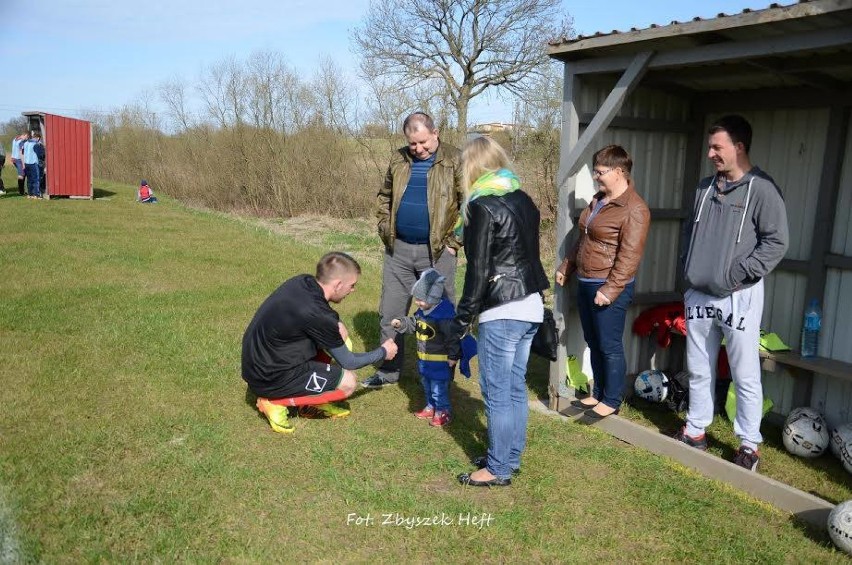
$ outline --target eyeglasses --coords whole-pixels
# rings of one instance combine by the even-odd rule
[[[613,170],[614,170],[614,168],[610,168],[603,171],[593,170],[592,174],[593,178],[599,178],[607,174]]]

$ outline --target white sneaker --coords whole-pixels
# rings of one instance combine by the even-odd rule
[[[0,190],[0,195],[5,195],[6,192],[4,190]]]

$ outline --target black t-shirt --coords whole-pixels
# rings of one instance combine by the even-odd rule
[[[299,275],[286,281],[271,294],[259,308],[244,334],[242,354],[242,376],[255,393],[273,396],[277,390],[284,390],[289,379],[298,377],[299,368],[317,355],[319,348],[330,350],[344,345],[338,327],[339,315],[330,307],[315,277],[310,275]]]

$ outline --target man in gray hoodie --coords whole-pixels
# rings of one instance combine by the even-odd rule
[[[717,356],[724,338],[736,395],[737,406],[734,430],[740,442],[733,463],[755,472],[759,461],[758,447],[762,440],[760,429],[763,400],[760,363],[758,350],[764,297],[763,278],[782,260],[788,245],[788,228],[785,206],[780,190],[771,177],[751,164],[749,156],[752,134],[751,125],[741,116],[731,115],[720,118],[709,128],[708,155],[716,170],[715,176],[701,180],[697,188],[692,215],[685,225],[681,257],[687,289],[684,295],[687,332],[687,367],[690,373],[688,410],[686,424],[674,437],[701,450],[708,448],[704,430],[713,420]]]

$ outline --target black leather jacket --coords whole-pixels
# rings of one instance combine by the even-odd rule
[[[500,196],[484,196],[471,201],[468,207],[469,221],[464,228],[464,246],[467,262],[463,294],[458,304],[456,320],[461,334],[481,311],[545,290],[550,284],[540,260],[539,239],[540,213],[527,194],[519,189]]]

